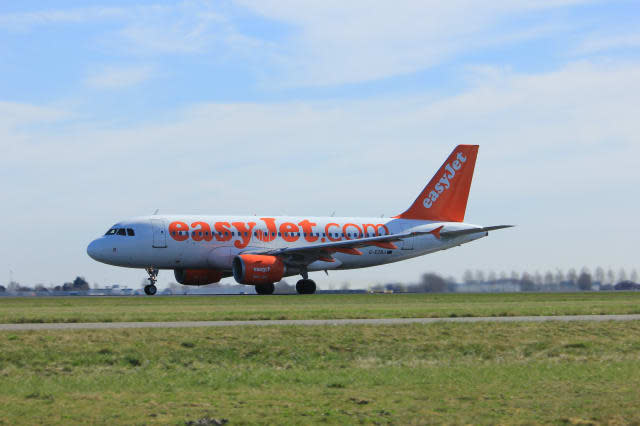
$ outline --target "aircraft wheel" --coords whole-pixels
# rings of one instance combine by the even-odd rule
[[[267,284],[260,284],[255,286],[256,293],[260,295],[269,295],[274,293],[275,287],[274,283],[269,283]]]
[[[150,296],[155,295],[157,291],[157,287],[154,285],[146,285],[144,288],[144,290],[145,294]]]
[[[300,279],[296,284],[296,289],[299,294],[314,294],[316,290],[316,285],[314,281],[310,279]]]

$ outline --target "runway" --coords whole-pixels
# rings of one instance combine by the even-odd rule
[[[327,319],[305,320],[265,320],[243,321],[195,321],[173,322],[114,322],[92,323],[35,323],[13,324],[0,324],[0,331],[58,330],[116,329],[159,328],[221,327],[260,326],[330,326],[353,325],[391,325],[447,323],[510,322],[539,322],[558,321],[562,322],[581,321],[601,322],[606,321],[629,321],[640,320],[640,314],[630,314],[626,315],[586,315],[564,316],[524,316],[500,317],[406,318],[370,319]]]

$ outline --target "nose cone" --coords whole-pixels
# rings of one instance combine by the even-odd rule
[[[93,259],[97,261],[101,261],[102,259],[101,253],[102,251],[101,247],[101,242],[98,238],[89,244],[87,248],[87,254]]]

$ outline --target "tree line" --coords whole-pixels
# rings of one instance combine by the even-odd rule
[[[586,266],[579,270],[572,268],[566,271],[559,269],[542,272],[502,272],[475,270],[465,270],[460,281],[451,276],[446,277],[434,272],[429,272],[422,275],[417,283],[390,283],[373,285],[370,289],[374,291],[415,292],[431,292],[490,291],[500,292],[513,291],[566,291],[617,290],[640,290],[639,275],[635,268],[629,272],[623,268],[616,271],[610,268],[597,267],[592,271]],[[84,277],[78,276],[72,281],[53,286],[47,286],[40,284],[31,287],[12,281],[6,286],[0,285],[0,294],[36,293],[41,294],[65,292],[87,292],[90,288],[88,281]],[[284,280],[276,285],[276,293],[295,293],[295,287]],[[173,283],[169,286],[173,293],[179,293],[180,286]],[[342,285],[341,290],[346,291],[350,286],[346,283]]]
[[[588,267],[583,267],[579,272],[574,267],[565,272],[559,269],[542,273],[537,271],[533,273],[526,272],[520,273],[513,271],[509,273],[491,271],[487,272],[479,270],[465,270],[461,282],[452,277],[444,277],[436,273],[431,272],[423,274],[418,283],[390,283],[373,286],[371,290],[378,291],[409,292],[438,292],[481,291],[493,292],[510,291],[545,291],[640,290],[639,276],[637,270],[633,269],[629,274],[623,267],[616,272],[610,268],[606,270],[601,267],[596,267],[593,273]]]
[[[42,284],[37,284],[32,287],[26,286],[14,281],[9,282],[7,286],[0,285],[0,293],[21,293],[36,292],[41,293],[64,292],[87,292],[90,288],[89,284],[84,277],[77,276],[73,281],[64,283],[60,285],[50,286],[48,287]]]

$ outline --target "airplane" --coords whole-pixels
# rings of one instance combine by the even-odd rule
[[[487,236],[490,231],[512,227],[508,224],[486,227],[463,223],[479,145],[458,145],[416,199],[406,211],[390,218],[352,217],[207,216],[183,215],[157,215],[138,217],[116,223],[102,236],[91,242],[87,248],[88,255],[96,261],[115,266],[146,269],[149,284],[143,289],[148,296],[157,293],[156,281],[160,269],[173,270],[176,281],[181,284],[197,286],[215,283],[232,275],[238,283],[255,286],[256,293],[262,295],[273,294],[276,283],[286,277],[300,275],[295,288],[299,294],[313,294],[316,290],[316,283],[308,277],[310,272],[364,268],[400,261],[455,247]]]

